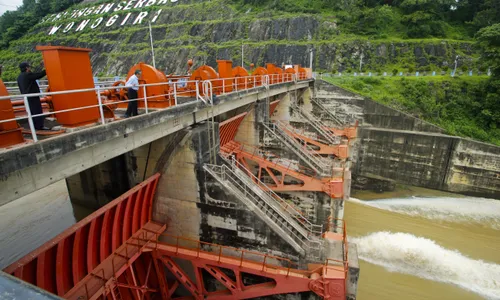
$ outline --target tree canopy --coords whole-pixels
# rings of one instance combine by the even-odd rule
[[[7,48],[11,41],[15,40],[21,37],[32,27],[41,21],[46,15],[62,11],[74,4],[81,2],[83,0],[23,0],[23,4],[15,11],[6,11],[0,18],[0,48]]]

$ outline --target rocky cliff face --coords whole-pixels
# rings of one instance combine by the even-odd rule
[[[152,29],[157,67],[170,73],[185,73],[187,59],[193,58],[196,66],[207,64],[215,66],[217,59],[231,59],[236,63],[241,61],[241,50],[243,45],[245,67],[253,63],[260,65],[269,62],[279,64],[299,64],[309,66],[309,54],[312,48],[314,55],[313,65],[316,70],[330,71],[358,71],[361,61],[365,71],[392,72],[393,68],[400,71],[415,70],[439,70],[453,64],[457,54],[469,68],[474,68],[472,58],[475,54],[470,43],[463,42],[427,40],[394,42],[382,40],[348,39],[342,33],[342,28],[336,24],[333,16],[263,12],[242,11],[229,0],[202,1],[198,0],[160,1],[137,1],[123,2],[84,1],[81,5],[71,9],[56,21],[53,16],[37,26],[23,38],[13,43],[8,50],[0,51],[0,62],[6,66],[6,77],[13,77],[17,72],[18,61],[28,60],[36,63],[41,61],[41,55],[33,53],[35,46],[41,44],[61,45],[93,48],[92,61],[94,72],[101,75],[125,74],[131,66],[140,61],[152,62],[148,22],[153,20]],[[113,4],[113,8],[101,15],[98,10],[99,6],[104,7],[108,4]],[[67,19],[76,9],[84,12],[72,19]],[[149,13],[141,22],[137,19],[144,11]],[[130,10],[122,10],[129,2]],[[145,6],[133,8],[141,2]],[[95,8],[91,11],[83,11],[87,8]],[[89,23],[81,28],[86,19]],[[155,3],[146,7],[147,2]],[[114,12],[119,5],[122,9]],[[72,21],[74,25],[68,29]],[[57,31],[49,33],[59,27]]]

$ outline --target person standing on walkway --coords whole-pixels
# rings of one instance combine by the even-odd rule
[[[128,98],[129,100],[127,110],[125,116],[126,118],[136,116],[138,115],[138,105],[137,98],[138,100],[139,80],[140,75],[141,77],[142,71],[140,70],[136,70],[132,76],[130,77],[126,83],[126,86],[129,86],[128,91]]]
[[[36,80],[43,78],[46,74],[46,70],[36,73],[32,73],[30,64],[26,62],[22,62],[19,66],[21,73],[17,79],[18,86],[21,94],[35,94],[40,93],[40,89]],[[28,102],[31,115],[35,115],[43,113],[41,102],[39,96],[35,96],[31,97],[28,97]],[[35,130],[49,130],[49,128],[44,127],[45,116],[39,116],[33,118]]]

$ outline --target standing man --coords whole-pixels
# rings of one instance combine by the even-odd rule
[[[47,75],[45,70],[41,71],[43,72],[34,73],[31,71],[31,67],[29,63],[23,61],[19,66],[21,73],[18,77],[17,81],[19,89],[22,94],[35,94],[40,93],[40,89],[36,80],[37,80]],[[29,108],[32,115],[42,114],[43,112],[39,95],[38,96],[28,97]],[[35,130],[49,130],[49,128],[44,127],[44,122],[45,116],[39,116],[33,118]]]
[[[132,76],[130,77],[126,83],[126,86],[129,86],[128,91],[128,96],[129,100],[133,100],[128,102],[128,105],[127,110],[125,116],[126,118],[139,115],[138,114],[138,101],[137,103],[139,84],[139,78],[141,75],[141,70],[136,70]]]

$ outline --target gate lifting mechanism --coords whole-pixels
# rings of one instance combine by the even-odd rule
[[[37,50],[41,51],[47,72],[48,84],[46,91],[35,96],[40,96],[43,110],[43,116],[53,116],[63,128],[84,126],[116,120],[115,113],[116,109],[125,109],[130,101],[136,99],[129,99],[125,80],[119,80],[102,85],[95,83],[89,55],[91,49],[76,48],[57,46],[38,46]],[[267,64],[266,68],[258,67],[250,73],[242,67],[232,67],[232,62],[227,60],[217,60],[218,72],[211,67],[204,65],[191,72],[192,61],[190,59],[187,75],[167,75],[151,66],[142,62],[135,65],[128,72],[127,79],[137,70],[141,70],[142,74],[139,79],[138,106],[147,112],[152,109],[165,109],[185,102],[199,100],[211,105],[214,96],[263,86],[312,78],[311,70],[296,66],[284,70],[272,64]],[[0,149],[24,142],[17,121],[24,120],[32,120],[32,116],[27,108],[27,95],[13,96],[13,102],[9,98],[9,94],[0,81],[0,111],[0,135],[7,138],[0,141]],[[37,135],[51,135],[63,133],[66,131],[55,132],[35,131],[33,124],[29,124],[31,128],[23,133],[31,133],[34,142],[38,141]],[[24,100],[18,100],[21,96]]]
[[[159,179],[158,173],[62,233],[36,250],[9,266],[3,271],[66,299],[243,299],[301,292],[312,292],[326,299],[346,300],[347,258],[347,243],[345,227],[342,234],[335,234],[334,239],[342,240],[345,251],[342,260],[327,259],[325,263],[309,264],[306,270],[300,269],[289,259],[165,234],[167,225],[151,221],[152,202]]]

